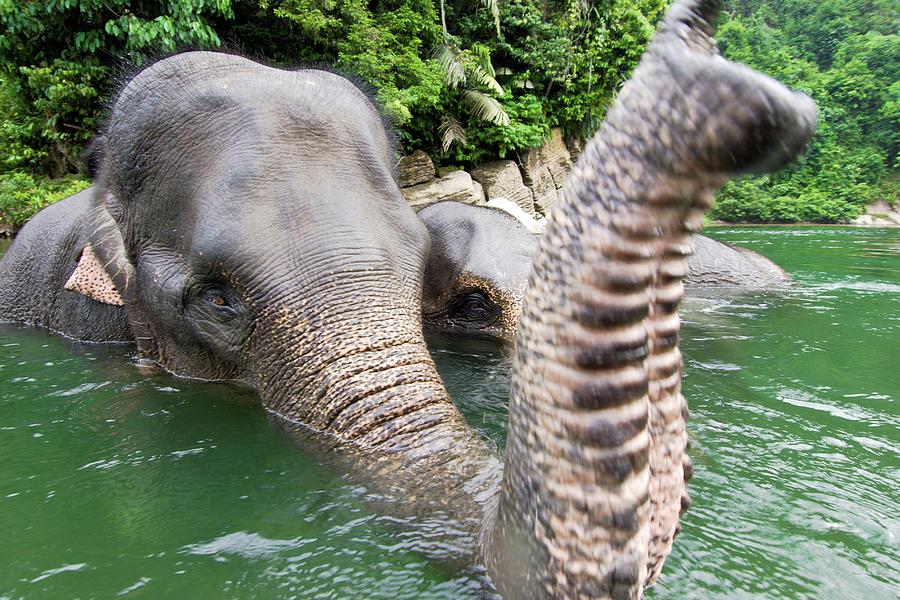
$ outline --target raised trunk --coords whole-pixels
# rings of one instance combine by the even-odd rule
[[[691,247],[690,234],[702,228],[702,212],[712,205],[714,191],[734,172],[775,168],[792,159],[806,144],[814,129],[815,111],[810,100],[785,90],[776,82],[717,57],[712,36],[720,2],[686,1],[674,6],[577,167],[543,237],[526,296],[518,333],[503,483],[492,526],[489,518],[483,544],[488,570],[504,597],[548,597],[635,598],[658,574],[677,532],[679,514],[688,501],[684,486],[692,470],[684,452],[686,404],[680,392],[682,360],[678,348],[678,308]]]
[[[266,406],[277,414],[336,437],[353,473],[400,502],[405,512],[435,511],[456,515],[466,531],[481,528],[480,553],[498,590],[508,598],[550,597],[635,598],[658,573],[675,537],[691,467],[685,456],[685,403],[682,397],[677,308],[681,298],[691,233],[699,230],[716,188],[734,172],[779,167],[802,150],[814,129],[815,113],[812,103],[767,78],[718,58],[711,36],[719,2],[695,0],[675,4],[594,141],[586,148],[544,235],[524,303],[517,341],[503,484],[495,455],[465,424],[445,392],[422,340],[417,297],[398,301],[370,280],[372,294],[346,282],[343,271],[324,302],[305,312],[290,308],[298,299],[268,304],[254,334],[262,362],[254,379]]]

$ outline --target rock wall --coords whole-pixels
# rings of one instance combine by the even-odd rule
[[[473,170],[472,178],[480,183],[488,200],[500,197],[504,197],[518,205],[528,214],[535,214],[533,191],[525,185],[519,166],[511,160],[502,160],[488,163]]]
[[[449,200],[471,204],[484,204],[483,191],[480,197],[470,174],[464,171],[453,171],[442,177],[423,183],[401,188],[402,193],[416,211],[438,202]]]
[[[852,224],[856,225],[874,227],[895,227],[900,226],[900,204],[893,206],[882,200],[867,206],[866,212],[855,219]]]
[[[572,169],[573,163],[560,130],[556,128],[552,130],[551,137],[540,147],[527,150],[521,157],[521,168],[524,182],[533,192],[535,209],[544,215],[556,201],[558,192]]]
[[[399,162],[397,167],[398,171],[398,180],[401,187],[407,187],[428,182],[435,178],[435,168],[431,159],[424,151],[418,150],[407,156],[402,157]]]
[[[572,169],[573,159],[569,150],[580,151],[580,143],[564,140],[561,131],[554,127],[550,137],[542,146],[525,151],[517,162],[510,160],[501,160],[488,163],[472,170],[471,174],[464,171],[447,171],[443,169],[437,174],[433,163],[426,153],[420,150],[400,159],[398,166],[398,179],[404,195],[413,207],[417,210],[441,201],[451,200],[484,206],[490,200],[503,199],[511,201],[531,217],[539,218],[547,213],[558,197],[558,193]]]

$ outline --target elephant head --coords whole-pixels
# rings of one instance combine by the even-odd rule
[[[393,486],[399,464],[417,493],[405,498],[412,505],[437,503],[440,488],[463,518],[479,527],[478,552],[498,590],[508,597],[636,597],[659,572],[674,537],[690,471],[685,454],[685,403],[681,395],[677,312],[692,232],[699,229],[714,192],[732,173],[779,168],[806,145],[816,121],[813,104],[763,76],[719,58],[712,37],[718,1],[684,0],[674,6],[574,172],[542,238],[525,296],[516,345],[508,438],[502,475],[495,452],[473,435],[446,394],[422,339],[421,282],[429,244],[427,232],[402,198],[391,172],[392,149],[378,114],[367,98],[345,79],[317,70],[275,70],[238,57],[202,52],[177,55],[146,68],[126,85],[113,105],[93,200],[90,251],[124,306],[141,354],[171,371],[198,378],[240,380],[255,389],[271,414],[327,434],[339,446],[352,449],[364,476]]]
[[[174,373],[206,379],[238,379],[258,390],[267,408],[320,425],[338,415],[356,396],[342,398],[339,405],[301,404],[296,399],[309,395],[337,396],[335,388],[350,387],[361,363],[379,364],[381,377],[393,378],[379,357],[406,364],[402,377],[413,386],[420,361],[426,365],[423,383],[438,384],[425,351],[421,348],[418,322],[420,283],[429,242],[424,228],[404,203],[391,172],[393,150],[378,112],[365,95],[344,78],[319,70],[286,71],[269,68],[236,56],[194,51],[170,57],[143,70],[125,86],[112,107],[94,194],[92,247],[121,296],[142,354]]]
[[[515,334],[526,284],[539,243],[519,220],[502,210],[468,205],[456,202],[441,202],[422,209],[418,215],[425,225],[431,238],[431,249],[425,269],[422,308],[425,326],[433,329],[488,336],[511,342]]]

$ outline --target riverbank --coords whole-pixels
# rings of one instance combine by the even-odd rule
[[[399,159],[397,167],[397,179],[405,198],[416,211],[441,201],[454,201],[481,206],[496,204],[518,207],[527,219],[535,220],[538,228],[557,199],[564,184],[583,148],[584,141],[565,137],[559,128],[552,128],[550,136],[542,145],[517,154],[515,160],[509,159],[491,161],[466,171],[460,167],[438,167],[424,150],[417,150]],[[0,188],[0,238],[11,238],[19,227],[41,208],[89,185],[88,181],[72,177],[56,182],[41,182],[20,173],[18,179],[7,181],[7,189]],[[714,225],[736,226],[793,226],[797,225],[875,227],[900,227],[900,202],[893,206],[881,199],[865,208],[865,212],[848,223],[797,222],[793,223],[759,223],[712,221]]]
[[[755,223],[741,222],[711,221],[705,224],[705,227],[730,227],[763,228],[776,228],[807,227],[840,228],[887,229],[900,228],[900,223],[879,220],[871,223],[856,222],[840,223],[805,222],[787,223]]]
[[[426,152],[419,150],[401,158],[398,163],[398,178],[403,194],[417,211],[434,203],[450,200],[476,205],[487,205],[493,202],[507,200],[514,204],[529,217],[541,222],[555,202],[583,147],[582,140],[566,139],[559,128],[554,128],[545,143],[516,156],[516,160],[495,160],[468,171],[459,168],[447,167],[436,168],[431,158]],[[864,213],[847,223],[828,223],[810,222],[774,223],[714,222],[723,225],[770,226],[826,225],[870,227],[900,227],[900,203],[893,206],[882,200],[867,207]]]

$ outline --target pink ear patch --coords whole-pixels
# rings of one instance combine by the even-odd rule
[[[77,267],[63,287],[68,290],[78,293],[99,302],[116,306],[123,306],[124,302],[110,277],[106,272],[89,243],[85,246]]]

